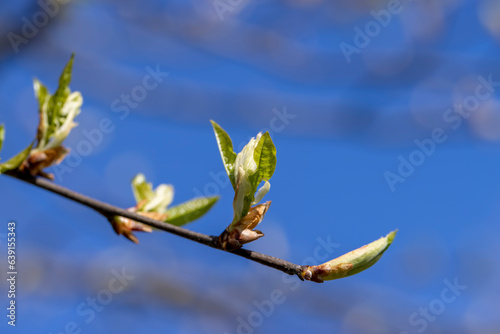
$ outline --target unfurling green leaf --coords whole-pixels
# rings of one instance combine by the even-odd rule
[[[66,117],[68,110],[64,110],[63,106],[64,107],[70,94],[69,86],[71,79],[71,74],[74,57],[74,54],[72,54],[61,75],[59,79],[59,84],[57,89],[54,94],[50,97],[49,104],[47,111],[47,115],[49,127],[46,140],[48,141],[49,137],[56,132],[59,127],[61,127]]]
[[[209,211],[219,198],[217,195],[212,197],[204,197],[196,198],[178,205],[174,206],[167,210],[167,218],[165,221],[173,225],[180,226],[184,225],[199,218]]]
[[[148,212],[156,212],[161,214],[165,213],[167,208],[171,203],[173,199],[174,193],[174,189],[172,185],[161,184],[156,188],[154,192],[154,196],[150,199],[147,202],[142,208],[143,211]]]
[[[375,241],[362,247],[352,251],[337,258],[323,264],[316,266],[304,266],[303,268],[302,277],[307,280],[311,280],[320,283],[326,280],[332,280],[349,276],[356,274],[367,269],[376,263],[394,240],[397,230],[395,230]]]
[[[131,181],[132,190],[136,201],[136,205],[128,210],[153,219],[163,221],[167,216],[166,212],[168,206],[172,201],[174,193],[173,186],[164,184],[160,184],[157,188],[153,190],[152,184],[147,182],[144,174],[137,174]],[[138,240],[133,233],[134,231],[141,232],[152,232],[152,228],[142,223],[126,218],[118,216],[114,216],[109,220],[115,231],[118,235],[122,235],[137,244]]]
[[[230,137],[218,124],[211,120],[214,129],[222,158],[235,192],[233,203],[233,219],[231,223],[219,237],[219,242],[224,249],[237,249],[245,243],[255,240],[264,235],[262,232],[253,230],[255,226],[246,223],[255,220],[258,215],[259,224],[269,207],[270,201],[257,206],[270,189],[270,179],[274,173],[276,165],[276,150],[269,133],[259,133],[247,143],[239,153],[235,154]],[[264,180],[264,185],[259,188]]]
[[[148,199],[154,196],[154,194],[151,183],[146,182],[145,176],[141,173],[135,176],[132,180],[132,188],[135,199],[137,203],[138,203],[146,199]]]
[[[3,144],[4,139],[5,137],[5,133],[4,124],[1,124],[0,127],[0,152],[1,152]]]
[[[170,205],[173,199],[174,193],[174,189],[172,185],[161,184],[154,190],[152,189],[152,185],[146,182],[145,176],[142,174],[137,174],[132,181],[132,188],[137,204],[137,212],[154,212],[164,214],[167,210],[168,205]]]
[[[254,195],[253,188],[248,177],[246,172],[240,165],[238,168],[237,187],[235,191],[235,195],[233,201],[233,212],[234,210],[233,219],[233,223],[235,223],[245,216],[248,213],[252,203],[254,200]]]
[[[234,166],[236,158],[236,154],[233,149],[233,145],[230,136],[215,122],[212,119],[211,121],[214,131],[223,163],[228,176],[232,185],[235,190],[236,188],[236,182],[234,174]]]
[[[73,92],[67,96],[62,106],[59,116],[57,125],[58,126],[54,128],[54,132],[50,136],[51,139],[43,149],[48,149],[55,148],[61,145],[66,138],[69,134],[72,128],[73,128],[78,124],[74,122],[75,117],[80,113],[80,108],[83,102],[83,98],[79,92]]]
[[[175,225],[180,226],[199,218],[209,211],[212,206],[217,202],[219,196],[211,197],[200,197],[181,204],[168,209],[173,199],[174,193],[173,185],[161,184],[153,190],[152,184],[147,182],[144,174],[137,174],[132,180],[132,188],[137,205],[128,209],[128,210],[153,219],[166,222]],[[139,222],[134,221],[121,217],[114,217],[110,221],[116,233],[123,235],[133,242],[137,243],[138,239],[134,236],[133,231],[152,232],[151,228]]]
[[[264,181],[264,185],[258,190],[255,196],[255,198],[252,204],[255,204],[261,201],[264,196],[269,192],[270,188],[270,184],[268,181]]]
[[[28,147],[18,154],[5,162],[0,164],[0,174],[4,173],[10,170],[12,170],[18,168],[29,155],[31,151],[33,144],[32,142]],[[5,128],[3,124],[1,124],[0,127],[0,150],[1,152],[3,146],[3,142],[5,138]]]
[[[7,171],[15,169],[19,167],[26,159],[29,155],[31,151],[33,144],[32,142],[26,149],[25,149],[12,158],[5,162],[1,164],[0,165],[0,174],[4,173]]]
[[[237,185],[235,192],[235,197],[233,203],[234,214],[231,230],[238,221],[247,215],[250,209],[251,205],[257,204],[270,189],[270,185],[269,180],[274,173],[276,162],[276,150],[268,131],[263,135],[260,133],[249,141],[237,156],[234,164],[235,172],[235,178]],[[262,181],[266,181],[261,189],[257,190]]]
[[[35,96],[38,100],[39,108],[39,123],[38,127],[37,134],[38,147],[44,147],[48,139],[48,130],[49,126],[48,119],[48,108],[51,95],[46,87],[38,80],[34,78],[33,85]]]
[[[60,145],[69,134],[70,130],[76,125],[73,120],[80,112],[80,108],[83,102],[82,95],[78,92],[71,92],[69,86],[71,79],[71,73],[74,57],[73,53],[70,59],[63,70],[59,80],[59,85],[53,96],[51,95],[46,87],[38,80],[34,79],[34,87],[35,95],[38,100],[40,120],[38,128],[37,139],[38,141],[36,149],[40,151],[55,148]]]
[[[40,175],[53,180],[53,175],[44,172],[43,169],[59,163],[63,160],[69,151],[62,144],[69,134],[72,128],[78,124],[74,122],[75,117],[80,113],[80,109],[83,102],[82,95],[78,92],[71,92],[69,86],[71,79],[71,73],[74,57],[73,53],[59,79],[59,85],[53,96],[48,90],[40,81],[34,79],[33,85],[39,108],[39,123],[36,138],[36,145],[27,158],[19,167],[20,171],[28,173],[33,176]]]
[[[253,158],[257,165],[257,173],[252,177],[253,185],[254,189],[257,189],[258,185],[263,181],[267,181],[271,178],[274,173],[276,165],[276,149],[270,136],[268,131],[262,135],[254,151]]]

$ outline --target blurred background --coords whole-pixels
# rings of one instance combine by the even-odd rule
[[[353,1],[290,0],[274,1],[219,0],[195,1],[115,0],[95,1],[1,1],[0,6],[0,121],[6,125],[6,139],[1,156],[5,160],[27,146],[35,135],[38,118],[32,83],[36,76],[54,92],[60,72],[72,53],[76,53],[71,89],[81,91],[85,101],[75,127],[66,143],[73,151],[60,168],[52,168],[57,184],[124,208],[135,205],[129,181],[140,171],[154,184],[172,183],[176,191],[175,204],[197,196],[220,194],[220,201],[207,215],[187,228],[217,236],[232,219],[232,188],[228,185],[209,120],[214,119],[231,135],[237,150],[259,131],[270,131],[278,151],[278,164],[267,199],[274,201],[261,227],[266,236],[246,247],[301,264],[321,263],[374,240],[398,227],[400,233],[377,265],[356,276],[322,284],[304,282],[255,263],[161,232],[139,235],[139,246],[115,235],[109,223],[92,210],[6,176],[0,176],[1,333],[299,333],[499,333],[500,259],[500,90],[500,2],[492,0],[400,1],[357,0]],[[7,326],[6,237],[8,220],[17,221],[17,328]],[[112,126],[103,132],[103,122]]]

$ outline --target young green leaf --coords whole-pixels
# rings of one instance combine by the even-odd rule
[[[55,129],[51,136],[51,141],[43,149],[48,149],[55,148],[61,145],[62,143],[70,133],[71,129],[77,125],[73,120],[80,112],[80,108],[83,102],[83,98],[79,92],[74,92],[69,94],[64,102],[64,103],[60,112],[60,116],[58,125]]]
[[[30,153],[33,145],[33,143],[28,146],[28,147],[18,154],[4,163],[0,165],[0,174],[4,173],[7,171],[12,170],[18,168],[21,163],[26,160]]]
[[[152,184],[147,182],[144,174],[137,174],[132,181],[132,188],[137,204],[128,210],[153,219],[166,222],[175,225],[180,226],[199,218],[207,212],[215,203],[219,196],[194,199],[171,208],[167,209],[173,200],[174,192],[173,186],[165,184],[160,184],[153,190]],[[116,233],[123,235],[133,242],[137,243],[138,239],[134,236],[133,231],[152,232],[151,228],[141,223],[121,217],[114,217],[110,221]]]
[[[37,132],[37,140],[38,142],[37,147],[44,147],[48,138],[47,131],[48,133],[48,107],[51,95],[46,87],[38,80],[34,78],[33,82],[33,86],[35,93],[35,97],[37,98],[39,106],[39,124]]]
[[[54,95],[51,95],[46,87],[39,81],[35,79],[33,85],[36,97],[38,101],[40,119],[37,134],[37,142],[36,151],[42,151],[50,149],[54,149],[61,145],[70,132],[77,124],[73,121],[80,112],[80,108],[83,102],[82,95],[78,92],[71,92],[69,87],[74,56],[73,54],[63,70],[59,80],[59,85]]]
[[[178,205],[174,206],[167,210],[167,218],[165,221],[173,225],[180,226],[184,225],[199,218],[209,211],[219,198],[217,195],[212,197],[204,197],[196,198]]]
[[[59,80],[59,85],[56,91],[49,101],[48,114],[48,120],[49,128],[47,134],[47,141],[50,136],[59,128],[66,117],[62,110],[70,93],[69,85],[71,80],[71,74],[74,57],[74,52],[70,58],[70,59],[63,70]]]
[[[3,144],[4,139],[5,137],[5,133],[4,124],[1,124],[0,127],[0,152],[1,152]]]
[[[254,204],[259,203],[268,192],[269,192],[270,188],[270,184],[268,181],[264,181],[264,185],[259,189],[255,195],[255,196],[254,200],[252,204]]]
[[[160,184],[154,191],[152,188],[152,184],[147,182],[143,174],[137,174],[132,181],[132,190],[137,203],[137,211],[150,212],[165,213],[168,205],[172,202],[174,194],[173,186],[164,184]]]
[[[234,166],[237,154],[233,151],[233,145],[230,136],[215,122],[212,119],[211,121],[214,131],[223,163],[228,176],[234,189],[236,189],[236,185],[234,173]]]
[[[230,227],[231,231],[236,222],[248,214],[251,204],[254,202],[255,194],[258,185],[256,181],[255,181],[258,176],[258,165],[254,158],[254,152],[263,134],[258,133],[256,137],[250,139],[250,140],[236,156],[234,168],[234,175],[236,183],[235,194],[233,202],[233,209],[234,213],[233,217],[233,221]]]
[[[147,212],[154,212],[162,214],[166,212],[167,208],[171,203],[173,199],[174,195],[174,189],[172,185],[160,184],[154,191],[154,195],[152,198],[148,199],[146,204],[141,208],[142,211]]]
[[[132,180],[132,188],[135,199],[137,203],[138,203],[146,199],[151,199],[154,195],[154,194],[151,183],[146,182],[145,176],[141,173],[135,176]]]
[[[47,88],[39,81],[35,78],[33,85],[36,97],[38,101],[40,118],[36,138],[37,143],[35,147],[30,153],[26,161],[19,166],[20,171],[29,173],[33,176],[39,175],[53,180],[54,175],[44,172],[44,169],[61,162],[69,152],[62,144],[72,129],[78,124],[74,122],[75,117],[79,114],[83,99],[79,92],[71,92],[69,86],[74,55],[72,54],[59,79],[59,85],[54,95],[51,95]]]
[[[257,165],[257,173],[251,178],[253,187],[255,188],[254,192],[256,191],[259,184],[263,181],[269,181],[274,173],[276,165],[276,149],[270,136],[268,131],[262,135],[254,151],[253,156],[254,160]]]
[[[317,282],[322,282],[326,280],[332,280],[349,276],[356,274],[369,268],[377,262],[392,243],[398,230],[395,230],[375,241],[350,252],[323,264],[316,266],[305,266],[301,276],[307,280],[311,280]]]
[[[222,157],[235,192],[233,203],[233,219],[231,223],[219,237],[219,241],[224,249],[235,249],[262,236],[262,232],[253,230],[253,225],[246,222],[253,221],[261,221],[271,202],[269,201],[261,205],[257,205],[263,198],[270,188],[269,180],[274,173],[276,165],[276,149],[268,131],[264,135],[260,132],[248,142],[237,155],[233,150],[233,146],[228,134],[215,122],[211,121],[216,135]],[[258,189],[263,180],[264,184]]]
[[[160,184],[153,191],[152,184],[147,182],[144,174],[138,174],[131,180],[132,189],[136,202],[135,206],[128,209],[129,211],[134,212],[146,217],[157,220],[164,221],[167,217],[166,213],[168,205],[172,202],[174,193],[173,185]],[[118,235],[123,235],[133,242],[138,243],[138,240],[133,233],[134,231],[147,232],[152,232],[152,228],[141,223],[133,220],[118,216],[114,216],[109,220],[115,231]]]

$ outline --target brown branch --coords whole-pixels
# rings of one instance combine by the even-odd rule
[[[15,171],[10,171],[5,174],[49,191],[86,206],[93,209],[108,219],[114,216],[120,216],[134,220],[144,224],[179,236],[226,252],[234,254],[259,263],[266,266],[279,270],[290,275],[296,275],[303,281],[302,275],[303,267],[299,265],[277,258],[271,256],[245,249],[241,249],[229,251],[222,249],[218,242],[218,237],[207,235],[189,230],[160,221],[152,219],[124,209],[99,201],[56,184],[46,179],[39,177],[34,177]]]

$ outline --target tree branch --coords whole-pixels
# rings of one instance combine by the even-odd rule
[[[144,224],[208,246],[217,249],[231,253],[261,264],[281,271],[290,275],[296,275],[303,281],[301,274],[303,270],[302,266],[277,258],[271,256],[245,249],[240,249],[232,251],[228,251],[221,248],[217,241],[218,237],[207,235],[189,230],[160,221],[155,220],[124,209],[120,208],[114,206],[86,196],[56,184],[46,179],[39,177],[34,177],[15,171],[10,171],[5,174],[49,191],[93,209],[105,217],[109,219],[115,216],[121,216]]]

